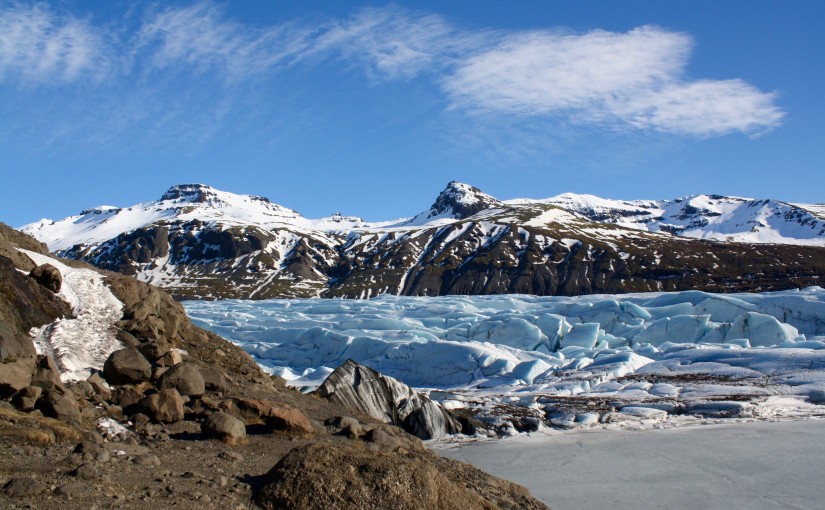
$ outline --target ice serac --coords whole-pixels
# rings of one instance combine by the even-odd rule
[[[382,421],[400,426],[409,432],[423,439],[433,439],[460,432],[462,427],[457,420],[437,403],[406,385],[395,379],[381,374],[352,360],[348,360],[334,370],[316,391],[321,397]]]

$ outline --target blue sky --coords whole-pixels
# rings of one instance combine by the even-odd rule
[[[99,204],[124,205],[156,199],[173,183],[202,182],[227,191],[262,195],[313,218],[339,212],[376,220],[412,215],[426,208],[448,180],[468,182],[499,198],[546,197],[569,191],[613,198],[669,198],[698,193],[715,193],[803,202],[824,202],[825,120],[825,1],[559,2],[539,1],[363,2],[188,2],[66,1],[39,3],[0,1],[0,221],[17,226],[45,217],[58,219]]]

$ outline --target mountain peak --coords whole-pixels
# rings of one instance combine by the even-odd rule
[[[200,184],[178,184],[170,187],[161,198],[161,201],[182,199],[187,202],[200,203],[206,202],[211,198],[216,197],[216,190],[208,185]]]
[[[431,207],[427,217],[431,218],[448,216],[457,219],[463,219],[486,209],[503,205],[499,200],[470,185],[456,181],[451,181],[439,195]]]

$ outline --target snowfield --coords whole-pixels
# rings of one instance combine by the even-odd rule
[[[304,389],[316,386],[339,364],[350,358],[415,387],[431,391],[430,396],[453,408],[469,407],[486,414],[488,422],[502,432],[551,426],[573,428],[631,423],[657,427],[700,420],[753,419],[816,416],[825,412],[825,358],[825,289],[817,288],[759,294],[722,295],[694,292],[569,297],[499,296],[455,296],[432,298],[383,296],[369,300],[297,300],[185,302],[186,309],[197,325],[211,330],[243,347],[267,370]]]
[[[20,250],[37,264],[50,264],[59,270],[63,278],[63,283],[58,295],[72,306],[75,317],[60,319],[53,323],[39,328],[33,328],[30,333],[34,338],[35,347],[39,354],[51,354],[61,373],[61,378],[64,382],[84,380],[91,374],[91,369],[101,370],[105,361],[112,352],[123,347],[114,335],[113,324],[121,319],[123,305],[112,293],[100,273],[88,269],[72,268],[50,257],[26,250]]]

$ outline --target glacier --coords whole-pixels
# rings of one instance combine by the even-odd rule
[[[520,295],[420,297],[381,296],[367,300],[326,299],[189,301],[183,303],[193,322],[240,345],[266,370],[305,390],[315,387],[338,365],[349,358],[425,391],[453,408],[476,406],[483,402],[507,403],[531,409],[554,425],[572,426],[614,419],[617,413],[645,420],[660,420],[663,415],[684,414],[723,418],[789,413],[821,414],[825,391],[825,288],[812,287],[804,289],[754,294],[713,294],[699,291],[567,297],[541,297]],[[594,410],[582,408],[595,400],[601,403]]]

